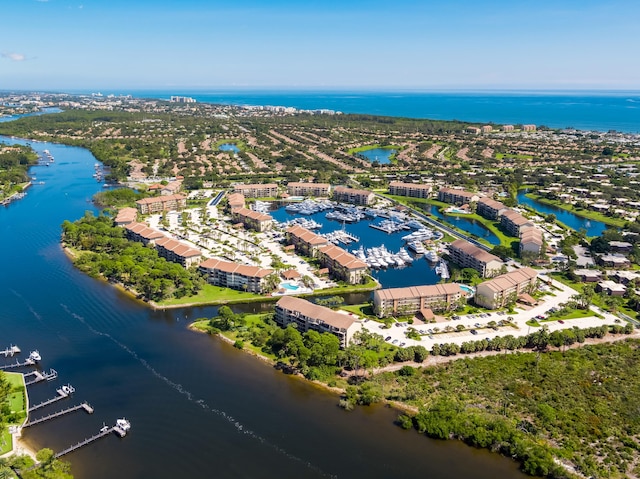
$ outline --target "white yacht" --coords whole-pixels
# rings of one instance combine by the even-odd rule
[[[126,432],[127,431],[131,428],[131,425],[129,421],[124,418],[119,418],[121,419],[117,419],[116,424],[117,427]]]
[[[29,356],[29,359],[35,362],[39,362],[42,359],[40,354],[38,350],[34,350],[33,352],[32,350]]]
[[[419,255],[427,253],[421,241],[410,241],[407,245],[408,249]]]
[[[425,256],[427,260],[434,263],[439,261],[440,259],[438,255],[435,250],[429,250],[426,254]]]

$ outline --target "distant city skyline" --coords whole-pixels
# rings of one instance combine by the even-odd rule
[[[389,2],[379,0],[311,1],[275,0],[267,3],[256,0],[220,1],[213,0],[155,1],[94,0],[89,2],[62,0],[19,0],[3,5],[3,21],[0,30],[0,90],[189,90],[223,89],[464,90],[582,90],[640,90],[640,65],[635,59],[640,48],[640,37],[634,33],[640,20],[640,4],[627,0],[596,1],[592,0],[542,0],[535,3],[457,0],[435,2],[408,0]]]

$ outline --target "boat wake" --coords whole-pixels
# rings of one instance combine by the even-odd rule
[[[10,292],[14,294],[14,295],[22,300],[25,304],[30,313],[39,321],[42,322],[43,319],[41,315],[33,309],[31,305],[25,300],[25,298],[16,291],[10,288]]]
[[[276,451],[287,458],[304,465],[309,469],[322,476],[333,479],[337,479],[338,475],[333,475],[325,472],[313,464],[290,453],[251,430],[247,428],[232,416],[224,411],[210,406],[202,399],[198,399],[189,391],[180,384],[173,381],[159,372],[144,359],[140,357],[137,353],[108,333],[97,330],[87,323],[83,317],[75,313],[70,311],[66,305],[62,304],[60,305],[68,314],[81,323],[92,333],[110,340],[119,347],[125,351],[153,375],[184,396],[190,401],[198,405],[204,410],[221,417],[235,427],[238,432],[247,436]]]

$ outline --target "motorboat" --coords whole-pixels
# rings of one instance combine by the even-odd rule
[[[435,250],[430,250],[426,253],[425,257],[427,260],[434,263],[439,261],[440,258],[439,257]]]
[[[417,254],[424,254],[427,252],[426,251],[422,242],[418,241],[412,241],[407,244],[407,248]]]
[[[126,432],[127,431],[131,428],[131,425],[129,421],[124,418],[117,419],[116,426],[117,427]]]
[[[35,362],[38,362],[42,360],[41,355],[40,355],[38,350],[35,350],[30,352],[29,359]]]

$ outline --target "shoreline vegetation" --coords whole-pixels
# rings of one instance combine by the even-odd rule
[[[623,426],[616,424],[616,417],[624,407],[602,408],[611,401],[610,392],[613,387],[619,394],[618,400],[623,405],[640,379],[633,377],[622,393],[614,378],[612,368],[625,379],[634,375],[634,365],[640,365],[640,332],[630,327],[584,330],[571,330],[572,340],[557,342],[558,335],[531,335],[539,341],[536,346],[530,341],[512,349],[486,350],[464,353],[427,352],[417,355],[415,349],[408,355],[401,353],[412,348],[394,348],[393,357],[370,335],[355,347],[337,353],[336,369],[316,365],[309,369],[304,351],[307,345],[311,352],[321,340],[294,333],[284,345],[255,332],[269,330],[270,317],[268,313],[241,315],[221,310],[221,315],[210,319],[202,318],[190,324],[189,329],[212,335],[289,374],[309,380],[313,384],[340,396],[340,406],[346,409],[381,402],[399,411],[398,423],[401,427],[412,428],[432,438],[460,440],[475,447],[485,448],[517,459],[527,474],[556,478],[593,476],[618,477],[618,473],[631,469],[640,472],[640,465],[625,452],[630,448],[640,448],[640,443],[634,437],[640,426],[636,420]],[[389,362],[381,367],[374,367],[375,358],[379,360],[386,354]],[[579,444],[589,438],[592,453],[585,452]],[[602,453],[611,460],[601,464],[593,459]],[[280,348],[277,353],[267,352],[273,344]],[[563,392],[570,389],[575,393],[573,400]],[[251,337],[260,338],[258,347],[250,342]],[[615,431],[617,442],[606,441]],[[584,376],[593,378],[596,373],[597,381],[584,381]],[[546,384],[552,384],[560,391],[549,390]],[[617,371],[624,365],[625,372]],[[597,416],[597,425],[592,424]]]
[[[111,217],[102,215],[97,217],[87,213],[84,217],[73,223],[66,220],[63,224],[62,247],[77,268],[92,277],[103,279],[110,284],[117,286],[155,309],[167,309],[194,306],[268,302],[275,302],[282,296],[276,295],[261,295],[207,284],[195,268],[185,269],[179,264],[169,262],[159,256],[154,249],[147,248],[139,242],[130,241],[125,238],[123,229],[113,226]],[[317,290],[300,296],[309,297],[327,296],[360,292],[370,292],[381,286],[373,277],[364,284],[352,285],[342,285],[330,288]]]
[[[70,463],[54,458],[54,452],[46,448],[37,451],[24,441],[19,432],[10,432],[20,429],[26,422],[28,418],[28,394],[22,373],[0,371],[0,477],[12,477],[16,474],[23,479],[74,479],[70,472]]]

